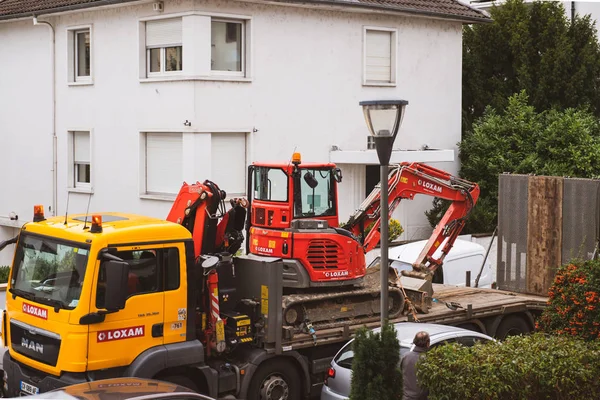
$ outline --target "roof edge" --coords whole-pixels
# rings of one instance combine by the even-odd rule
[[[17,19],[27,18],[35,16],[49,15],[72,11],[108,6],[126,3],[133,3],[141,0],[102,0],[91,3],[85,3],[54,8],[49,10],[40,10],[36,12],[32,11],[19,13],[16,14],[0,15],[0,21],[12,20]]]
[[[406,8],[400,9],[385,5],[353,3],[349,1],[321,0],[305,0],[296,2],[292,2],[281,0],[262,0],[254,1],[240,0],[244,2],[286,4],[291,6],[298,5],[320,5],[352,8],[357,9],[369,9],[381,11],[391,11],[396,13],[432,17],[466,23],[491,23],[494,21],[489,17],[485,16],[482,11],[461,2],[464,6],[483,14],[480,18],[476,17],[460,16],[453,14]],[[74,11],[128,3],[142,2],[139,0],[102,0],[97,2],[72,5],[60,7],[49,10],[41,10],[38,12],[29,12],[5,15],[0,15],[0,21],[11,20],[36,16],[57,14],[70,11]]]

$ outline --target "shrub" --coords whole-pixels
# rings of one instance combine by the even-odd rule
[[[562,336],[546,336],[540,332],[533,335],[508,337],[503,343],[494,342],[467,347],[456,344],[451,344],[430,350],[418,364],[417,379],[430,389],[429,400],[456,399],[515,400],[538,399],[595,399],[600,388],[600,380],[596,379],[600,371],[600,345],[596,342],[585,342],[581,340]]]
[[[0,266],[0,283],[7,283],[10,272],[10,267],[8,266]]]
[[[548,294],[548,304],[537,323],[536,327],[546,332],[561,335],[577,336],[586,340],[600,339],[600,260],[574,260],[570,263],[566,264],[559,268]]]
[[[364,400],[368,399],[387,400],[399,400],[402,396],[402,377],[399,366],[400,345],[393,324],[385,323],[380,333],[368,331],[365,327],[358,331],[352,344],[354,355],[352,365],[352,376],[350,400]]]
[[[401,225],[398,221],[394,219],[390,219],[389,221],[388,230],[388,238],[389,242],[390,242],[398,238],[404,231],[403,227]],[[365,230],[365,238],[371,230],[374,224],[375,223],[372,223],[368,225],[368,226]]]

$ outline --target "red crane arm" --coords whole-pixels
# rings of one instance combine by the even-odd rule
[[[388,196],[389,215],[391,215],[402,199],[412,199],[418,194],[433,196],[452,201],[452,203],[439,223],[435,228],[425,247],[413,265],[417,270],[432,273],[441,265],[445,256],[450,250],[466,222],[466,218],[475,204],[479,196],[479,188],[477,184],[454,176],[445,171],[420,163],[402,163],[390,167],[388,178],[389,198]],[[380,238],[380,185],[379,183],[343,227],[359,237],[364,238],[363,245],[365,251],[370,251],[376,246]],[[434,259],[433,254],[447,238],[440,259]],[[373,223],[370,231],[365,237],[364,233],[366,228]]]

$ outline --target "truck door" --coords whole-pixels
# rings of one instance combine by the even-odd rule
[[[128,295],[125,308],[117,312],[107,314],[103,322],[89,325],[88,370],[93,370],[128,365],[144,350],[164,344],[164,291],[162,281],[161,267],[166,257],[166,251],[163,245],[147,245],[149,246],[119,247],[110,252],[129,264]],[[103,310],[105,287],[105,276],[102,262],[98,267],[95,289],[92,293],[90,312],[97,312]]]

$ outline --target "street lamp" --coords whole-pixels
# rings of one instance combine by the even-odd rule
[[[380,309],[382,325],[388,318],[388,271],[389,267],[388,256],[388,217],[389,212],[388,195],[388,165],[390,160],[394,142],[403,118],[406,105],[409,105],[407,100],[381,100],[379,101],[363,101],[359,103],[362,107],[365,119],[369,130],[374,139],[380,165],[380,215],[381,219],[380,228],[380,243],[381,255],[380,259],[381,289],[381,296]]]

